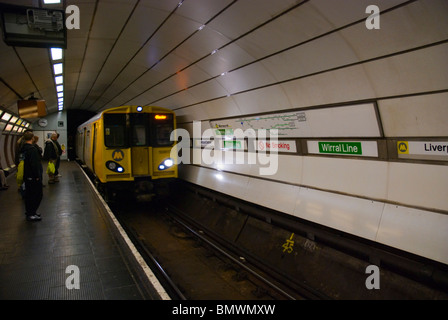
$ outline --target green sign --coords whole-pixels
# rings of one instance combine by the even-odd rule
[[[234,135],[234,133],[233,129],[215,129],[216,136],[217,135],[223,135],[221,136],[228,135]]]
[[[319,153],[333,154],[337,154],[358,155],[362,155],[362,149],[361,142],[320,142],[318,143],[319,147]]]
[[[235,140],[229,140],[227,141],[223,141],[223,146],[224,148],[235,149],[239,150],[242,149],[241,141]]]

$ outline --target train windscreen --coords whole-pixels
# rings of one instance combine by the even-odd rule
[[[150,141],[149,136],[150,134],[148,129],[149,119],[150,114],[131,114],[131,143],[132,146],[148,146]]]
[[[153,134],[152,135],[152,145],[155,147],[171,146],[174,142],[170,140],[171,133],[174,129],[174,122],[172,114],[153,114],[152,121]]]
[[[104,114],[104,129],[105,143],[106,147],[111,148],[124,148],[128,146],[127,132],[126,127],[126,114]]]
[[[175,143],[169,139],[174,128],[174,119],[172,114],[158,114],[138,113],[124,114],[112,113],[104,115],[105,145],[109,148],[122,148],[143,146],[162,147],[171,146]]]

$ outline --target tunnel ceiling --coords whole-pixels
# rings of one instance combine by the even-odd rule
[[[423,56],[434,55],[434,59],[446,62],[446,44],[448,37],[447,1],[363,0],[274,0],[121,0],[81,0],[64,2],[66,6],[76,4],[80,11],[80,29],[67,30],[67,48],[64,52],[64,110],[82,109],[96,112],[119,105],[157,105],[175,110],[184,121],[211,119],[278,110],[326,105],[372,99],[391,98],[428,92],[447,91],[448,85],[440,85],[442,74],[430,85],[423,79],[422,83],[400,84],[393,91],[381,82],[385,77],[394,77],[392,71],[414,83],[416,75],[401,74]],[[57,99],[49,49],[10,47],[0,40],[0,105],[17,114],[16,99],[27,98],[33,93],[35,97],[46,100],[49,113],[58,112]],[[366,26],[366,8],[373,3],[380,8],[381,29],[369,30]],[[12,0],[0,2],[18,5],[60,8],[56,5],[43,5],[37,0]]]

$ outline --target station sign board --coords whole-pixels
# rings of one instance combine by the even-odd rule
[[[194,141],[194,147],[197,148],[204,148],[220,150],[246,150],[246,144],[244,140],[235,140],[213,139],[215,140],[207,139],[197,139],[195,140]]]
[[[296,141],[294,140],[255,140],[254,143],[255,149],[258,151],[270,151],[277,152],[296,153],[297,151]]]
[[[417,159],[436,160],[448,160],[448,141],[397,141],[397,152],[399,158]]]
[[[376,141],[307,141],[308,153],[312,154],[331,155],[356,156],[373,157],[378,157],[378,147]]]

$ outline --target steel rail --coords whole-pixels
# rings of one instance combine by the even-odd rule
[[[221,254],[248,272],[256,278],[264,283],[274,289],[281,294],[291,300],[297,300],[296,298],[284,290],[249,267],[236,258],[205,237],[198,232],[193,229],[182,220],[178,218],[176,213],[177,209],[172,208],[168,209],[177,216],[170,214],[169,217],[181,225],[195,236]]]

